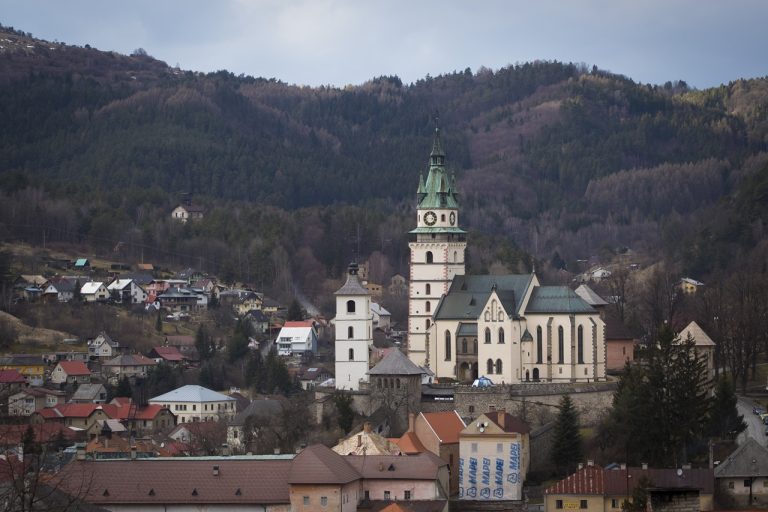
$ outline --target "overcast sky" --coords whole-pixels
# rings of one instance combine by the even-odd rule
[[[639,82],[660,84],[670,80],[684,80],[699,89],[768,73],[768,1],[760,0],[506,0],[493,1],[471,0],[201,0],[0,0],[0,23],[28,32],[39,38],[127,53],[141,46],[152,56],[187,70],[204,71],[226,70],[239,74],[276,78],[289,83],[312,85],[334,85],[359,84],[379,75],[398,75],[406,84],[427,76],[483,66],[496,69],[509,64],[539,59],[581,62],[627,76]]]

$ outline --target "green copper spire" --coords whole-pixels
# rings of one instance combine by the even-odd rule
[[[425,183],[421,182],[421,175],[417,197],[417,207],[422,209],[426,208],[437,209],[443,208],[456,209],[458,208],[457,194],[454,176],[449,176],[445,168],[445,155],[443,151],[440,136],[440,129],[436,128],[429,164],[429,169]]]

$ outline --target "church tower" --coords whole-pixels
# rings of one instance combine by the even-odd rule
[[[432,316],[442,296],[446,294],[455,275],[463,275],[465,271],[466,232],[459,228],[458,194],[454,174],[448,175],[445,168],[445,157],[441,144],[439,128],[436,128],[427,177],[420,175],[417,193],[417,227],[409,233],[410,267],[408,332],[408,356],[417,366],[430,365],[429,351],[434,353],[434,348],[429,349],[428,331],[432,323]]]
[[[373,319],[370,307],[370,293],[361,283],[358,277],[358,263],[351,263],[348,268],[348,274],[345,284],[335,293],[336,299],[335,336],[335,381],[336,389],[355,390],[360,389],[360,381],[368,381],[369,359],[369,347],[373,345],[372,334]]]

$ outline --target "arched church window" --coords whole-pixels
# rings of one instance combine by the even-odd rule
[[[473,341],[473,354],[477,354],[478,352],[478,344],[476,339],[474,340]]]
[[[579,325],[577,332],[577,356],[579,365],[584,363],[584,353],[583,355],[584,348],[583,343],[584,345],[583,334],[583,326]]]
[[[489,328],[487,327],[486,326],[485,333],[485,342],[486,344],[490,344],[491,342],[491,332]]]
[[[445,360],[450,362],[451,358],[452,347],[451,344],[451,333],[448,329],[445,332]]]
[[[558,364],[564,364],[564,330],[562,326],[558,326]]]
[[[396,380],[396,388],[399,389],[400,387],[400,380],[398,377]]]
[[[499,328],[498,333],[498,344],[504,344],[505,342],[505,332],[503,328]]]
[[[354,349],[350,348],[348,351],[348,356],[350,361],[353,361],[354,359]]]
[[[355,313],[356,308],[355,301],[353,300],[348,300],[346,304],[346,308],[348,313]]]
[[[458,261],[457,252],[458,251],[454,251],[453,256],[453,262],[456,263]]]
[[[486,322],[490,321],[491,317],[490,312],[489,310],[486,310],[484,314],[484,318]]]
[[[536,362],[540,364],[542,363],[543,353],[543,336],[542,327],[538,325],[537,330],[537,335],[536,358]]]
[[[494,364],[493,360],[492,359],[488,359],[487,362],[487,374],[493,374]]]
[[[495,365],[495,373],[498,374],[502,374],[502,361],[501,359],[497,359]]]
[[[426,303],[426,312],[431,312],[431,304],[428,300]]]
[[[427,295],[431,295],[431,284],[427,283],[425,286],[425,294]]]
[[[433,254],[431,251],[427,251],[426,254],[426,263],[433,263]]]
[[[426,319],[425,323],[426,329],[429,329],[431,325],[431,323],[430,319]]]
[[[467,353],[468,344],[466,339],[462,339],[462,353],[465,354]]]
[[[498,321],[503,321],[504,319],[504,314],[503,310],[500,309],[498,313]]]
[[[441,222],[445,222],[446,221],[446,217],[445,214],[441,214]]]
[[[349,326],[348,329],[348,339],[354,339],[354,328],[351,326]]]

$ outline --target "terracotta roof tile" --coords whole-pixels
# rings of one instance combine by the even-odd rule
[[[0,370],[0,384],[19,384],[26,383],[26,379],[17,370],[13,369],[7,370]]]
[[[397,444],[403,454],[412,455],[427,451],[414,432],[407,432],[399,438],[395,438],[391,440]]]
[[[484,413],[487,418],[495,423],[506,432],[523,433],[521,434],[530,433],[530,429],[529,425],[519,418],[512,415],[506,412],[496,411],[494,412]],[[504,414],[504,427],[501,427],[500,416]]]
[[[460,432],[467,427],[456,411],[448,411],[444,412],[423,413],[421,414],[440,439],[441,443],[446,444],[458,443]]]
[[[545,490],[545,494],[567,494],[590,495],[604,495],[604,489],[603,468],[599,466],[590,466],[588,465],[551,486]]]
[[[341,456],[325,446],[317,444],[308,447],[296,456],[290,470],[288,483],[295,484],[345,484],[361,478],[358,472],[346,461],[355,456]]]
[[[70,376],[91,375],[91,373],[87,366],[83,362],[79,361],[60,361],[58,364],[67,375]]]
[[[606,495],[622,495],[626,493],[627,481],[636,482],[645,477],[650,481],[652,486],[658,488],[693,488],[700,489],[703,493],[710,494],[714,493],[714,471],[710,469],[683,469],[678,477],[677,469],[656,469],[652,468],[645,470],[638,468],[629,468],[628,470],[614,469],[604,471],[604,486]],[[627,476],[627,470],[629,474],[629,480]]]

